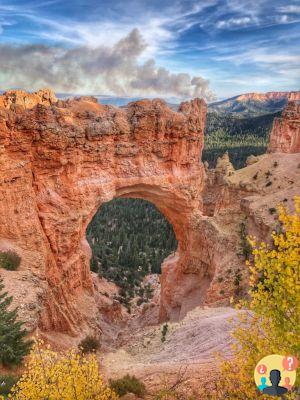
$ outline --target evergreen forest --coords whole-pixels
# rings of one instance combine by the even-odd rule
[[[160,274],[162,260],[177,249],[177,241],[172,227],[161,213],[150,202],[139,199],[118,198],[102,205],[87,228],[87,238],[92,250],[91,269],[108,280],[114,282],[122,288],[121,297],[128,299],[140,294],[142,279],[148,274]]]
[[[236,169],[244,168],[246,160],[249,155],[259,155],[265,153],[268,143],[270,130],[271,130],[274,118],[280,116],[280,112],[260,116],[243,118],[231,115],[221,115],[215,112],[209,112],[207,116],[205,132],[204,148],[202,156],[202,161],[207,161],[212,169],[215,167],[217,158],[223,155],[226,150],[228,151],[231,162]]]

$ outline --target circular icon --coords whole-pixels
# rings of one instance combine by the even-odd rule
[[[289,371],[295,371],[297,369],[298,365],[298,361],[296,357],[292,356],[287,356],[285,357],[284,357],[282,365],[283,365],[284,369],[284,370]]]
[[[256,366],[254,372],[254,377],[256,385],[260,391],[260,392],[278,397],[291,390],[296,380],[296,370],[298,366],[298,361],[296,357],[291,355],[286,356],[278,355],[269,355],[260,360]]]
[[[266,373],[267,371],[267,366],[263,364],[259,364],[257,367],[257,372],[262,375]]]

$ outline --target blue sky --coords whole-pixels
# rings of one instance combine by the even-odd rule
[[[211,99],[211,92],[218,98],[229,97],[240,93],[291,90],[300,90],[300,0],[289,1],[279,0],[208,0],[204,1],[184,0],[132,0],[93,0],[89,1],[75,0],[0,0],[0,88],[5,90],[14,87],[21,87],[28,90],[50,85],[57,91],[67,92],[137,96],[154,96],[186,98],[201,95]]]

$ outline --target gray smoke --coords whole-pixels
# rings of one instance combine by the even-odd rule
[[[172,96],[181,98],[200,97],[210,99],[212,95],[208,88],[208,81],[200,77],[192,77],[186,73],[173,73],[164,68],[158,67],[152,58],[141,64],[139,60],[145,49],[146,45],[139,31],[135,28],[132,32],[111,47],[102,46],[94,49],[84,46],[68,49],[60,47],[40,45],[13,46],[7,45],[0,45],[0,88],[5,89],[19,87],[28,90],[34,90],[48,86],[52,88],[57,92],[101,94],[108,93],[120,96],[126,95],[133,96],[151,96],[155,95]]]

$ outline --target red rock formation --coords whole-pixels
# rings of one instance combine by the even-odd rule
[[[27,109],[31,109],[38,104],[43,104],[41,105],[49,106],[57,102],[55,95],[51,89],[44,89],[33,93],[28,93],[22,90],[11,90],[4,93],[0,98],[0,106],[7,109],[11,109],[20,106]]]
[[[21,270],[28,269],[45,283],[48,288],[42,299],[43,305],[39,325],[44,330],[54,330],[77,334],[93,323],[97,327],[97,309],[93,294],[93,284],[89,268],[90,249],[85,238],[86,227],[101,204],[117,197],[139,197],[153,202],[172,224],[179,243],[176,256],[167,262],[172,264],[172,286],[166,284],[171,275],[165,274],[162,279],[162,317],[178,317],[182,312],[182,300],[188,298],[184,307],[185,311],[203,302],[212,274],[209,265],[201,262],[197,240],[202,206],[201,194],[204,180],[204,172],[200,159],[202,150],[206,108],[204,101],[198,99],[180,104],[178,112],[171,111],[162,100],[145,100],[131,103],[124,109],[100,105],[92,98],[57,101],[50,90],[30,94],[18,91],[5,93],[0,100],[0,243],[5,240],[6,246],[17,249],[22,258]],[[186,294],[192,289],[192,296]]]
[[[270,142],[268,148],[268,152],[271,153],[281,152],[282,153],[296,153],[300,152],[300,104],[296,102],[289,102],[282,114],[281,118],[275,118],[270,136]]]
[[[300,91],[294,91],[290,92],[278,92],[256,93],[248,93],[240,95],[237,97],[237,101],[250,101],[248,100],[262,101],[275,100],[286,99],[289,101],[293,101],[300,100]]]

